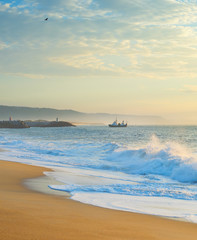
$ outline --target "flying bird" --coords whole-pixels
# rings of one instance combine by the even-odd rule
[[[48,17],[43,20],[47,21],[48,19]]]

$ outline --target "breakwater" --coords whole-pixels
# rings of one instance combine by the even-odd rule
[[[39,127],[69,127],[74,126],[72,127],[76,126],[68,122],[62,121],[22,121],[18,120],[16,121],[0,121],[0,128],[22,128]]]
[[[19,121],[0,121],[0,128],[30,128],[30,126],[29,126],[23,121],[17,120]]]
[[[72,127],[76,126],[70,123],[71,122],[59,121],[25,121],[26,124],[30,127],[68,127],[71,126],[69,127],[74,126]]]

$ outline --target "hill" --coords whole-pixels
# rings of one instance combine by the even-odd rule
[[[119,114],[97,113],[85,113],[72,110],[60,110],[49,108],[36,108],[28,107],[10,106],[0,105],[0,120],[8,120],[10,116],[14,120],[45,120],[52,121],[58,118],[63,121],[73,122],[90,123],[107,124],[113,122],[117,117],[119,121],[123,120],[128,121],[128,125],[158,125],[167,124],[167,121],[163,118],[159,116],[153,116],[143,115],[145,116],[137,115],[125,115]]]

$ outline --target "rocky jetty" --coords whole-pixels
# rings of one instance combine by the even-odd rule
[[[17,120],[19,121],[0,121],[0,128],[28,128],[31,126],[29,126],[23,121]]]
[[[68,122],[61,121],[55,122],[57,121],[54,121],[50,122],[46,125],[43,127],[64,127],[73,126],[74,128],[74,125]]]
[[[22,128],[39,127],[74,127],[76,126],[70,123],[71,122],[59,121],[26,121],[19,121],[21,120],[15,121],[11,121],[11,120],[9,121],[0,121],[0,128]]]
[[[76,126],[70,123],[71,122],[59,121],[26,121],[25,123],[30,127],[74,127]]]

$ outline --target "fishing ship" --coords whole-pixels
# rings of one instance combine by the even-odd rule
[[[118,124],[117,118],[113,123],[108,125],[110,127],[127,127],[127,123],[124,123],[124,119],[121,124],[120,121]]]

